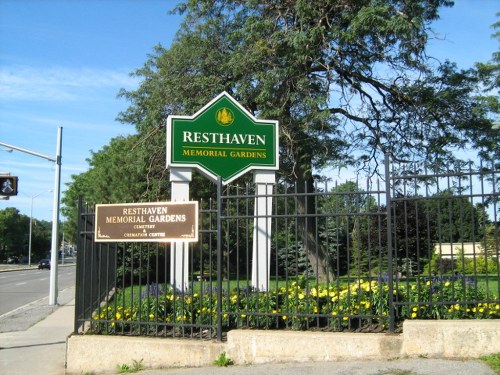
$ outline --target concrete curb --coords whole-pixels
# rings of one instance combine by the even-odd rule
[[[114,372],[118,363],[129,363],[133,360],[140,361],[148,368],[194,367],[209,366],[223,351],[238,365],[282,363],[300,363],[330,361],[389,360],[399,358],[440,358],[453,359],[478,358],[483,355],[492,354],[500,352],[500,321],[496,320],[473,321],[469,320],[455,321],[406,321],[403,326],[403,334],[309,332],[279,331],[237,330],[228,332],[227,342],[180,339],[85,335],[71,335],[67,341],[67,374],[78,374],[95,371],[102,372]]]

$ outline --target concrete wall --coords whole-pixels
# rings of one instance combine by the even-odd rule
[[[182,339],[84,335],[71,335],[67,341],[67,374],[80,374],[88,372],[116,373],[116,366],[122,364],[132,365],[134,360],[141,361],[146,368],[197,367],[209,365],[223,352],[236,364],[326,361],[370,360],[425,356],[437,358],[477,358],[483,355],[500,352],[500,320],[477,320],[419,321],[404,321],[403,334],[304,332],[284,331],[235,330],[228,333],[227,342],[222,342]]]
[[[407,356],[414,357],[422,355],[430,357],[445,358],[478,358],[483,355],[487,354],[500,353],[500,320],[446,320],[438,321],[428,320],[414,321],[405,321],[403,327],[403,340],[402,353]]]

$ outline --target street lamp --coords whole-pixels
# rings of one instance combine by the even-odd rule
[[[32,242],[32,233],[33,213],[33,204],[34,198],[35,198],[45,193],[46,192],[42,192],[38,194],[30,197],[31,199],[30,215],[29,234],[28,256],[28,267],[31,267],[31,262]],[[52,190],[48,190],[47,192],[52,192]]]
[[[49,156],[30,150],[0,142],[0,146],[2,146],[38,157],[54,162],[56,164],[54,180],[54,189],[53,210],[52,227],[51,250],[50,284],[49,287],[49,305],[57,305],[57,300],[58,290],[57,286],[58,260],[58,243],[57,239],[59,222],[59,214],[60,192],[61,176],[62,142],[62,127],[59,127],[57,135],[56,152],[56,156],[54,157]]]

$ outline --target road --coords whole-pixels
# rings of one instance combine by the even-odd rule
[[[0,317],[14,310],[48,296],[49,292],[50,274],[49,270],[28,269],[24,270],[19,270],[8,272],[0,272]],[[75,265],[59,266],[58,273],[58,290],[60,291],[75,286]]]

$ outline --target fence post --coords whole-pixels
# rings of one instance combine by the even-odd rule
[[[391,184],[390,163],[389,154],[385,152],[385,158],[384,162],[385,166],[386,198],[386,209],[387,231],[387,243],[388,277],[388,292],[389,296],[388,300],[389,316],[389,330],[394,333],[395,327],[394,295],[393,293],[394,287],[393,258],[392,239],[392,223],[391,200]]]
[[[222,206],[221,202],[222,188],[222,180],[220,176],[217,179],[217,284],[216,282],[217,288],[217,340],[222,342],[222,229],[222,222],[221,218],[222,214]]]
[[[83,313],[84,309],[82,301],[82,296],[83,294],[81,289],[84,287],[82,276],[82,268],[84,265],[83,249],[84,249],[82,237],[83,225],[82,221],[83,209],[83,198],[80,194],[78,197],[77,232],[77,253],[76,272],[75,295],[75,305],[74,328],[74,333],[77,334],[79,329],[79,325],[78,323],[79,319],[84,318]]]

